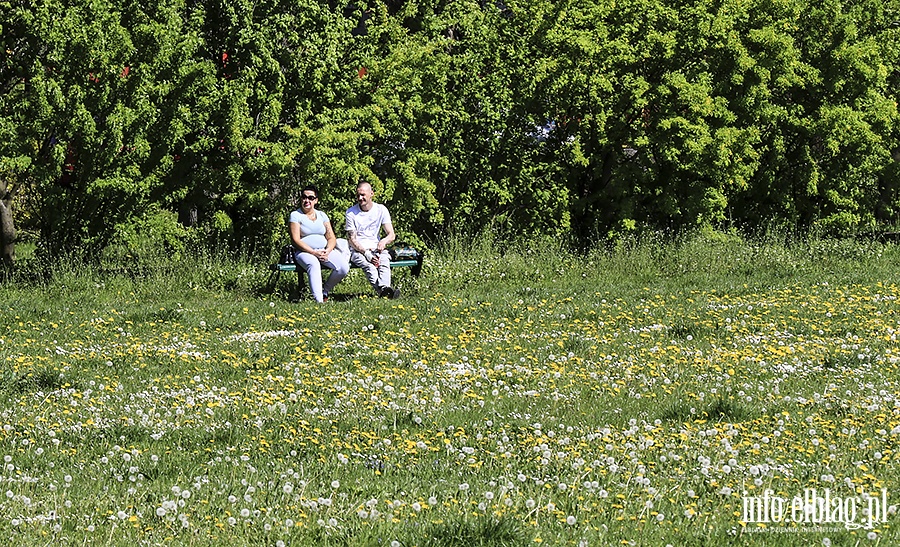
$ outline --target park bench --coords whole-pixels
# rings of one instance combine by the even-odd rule
[[[402,268],[409,268],[412,275],[417,277],[421,274],[424,258],[424,253],[403,244],[398,244],[389,249],[391,256],[391,269]],[[287,272],[297,272],[297,288],[298,294],[302,294],[306,286],[304,278],[305,271],[295,263],[283,263],[284,257],[281,257],[279,262],[271,264],[269,268],[271,272],[266,286],[270,292],[276,287],[282,273]],[[350,253],[345,239],[338,239],[338,244],[336,248],[342,252]],[[351,269],[359,268],[351,263]]]

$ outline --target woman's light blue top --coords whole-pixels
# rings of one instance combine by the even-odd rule
[[[315,249],[324,249],[327,245],[325,223],[330,221],[328,217],[324,212],[315,210],[316,220],[310,220],[304,212],[296,210],[290,213],[289,223],[298,223],[300,227],[301,240]]]

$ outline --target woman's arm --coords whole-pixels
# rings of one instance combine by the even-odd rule
[[[296,222],[290,222],[289,227],[292,244],[298,251],[314,254],[314,251],[311,246],[302,241],[302,235],[301,233],[300,224]]]

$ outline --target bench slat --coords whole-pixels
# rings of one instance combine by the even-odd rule
[[[272,271],[283,272],[292,272],[297,271],[297,264],[285,264],[277,263],[269,266]],[[414,267],[419,264],[417,260],[408,259],[406,260],[391,261],[390,265],[392,268],[407,267]],[[351,268],[357,267],[351,264]]]

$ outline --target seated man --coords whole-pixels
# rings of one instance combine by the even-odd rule
[[[350,262],[364,270],[367,278],[378,296],[394,299],[400,297],[400,291],[391,287],[391,279],[390,256],[386,249],[395,239],[389,212],[385,206],[373,201],[373,189],[368,182],[360,182],[357,187],[357,203],[346,211],[346,230],[351,251]],[[384,238],[380,237],[382,227],[384,231]]]

